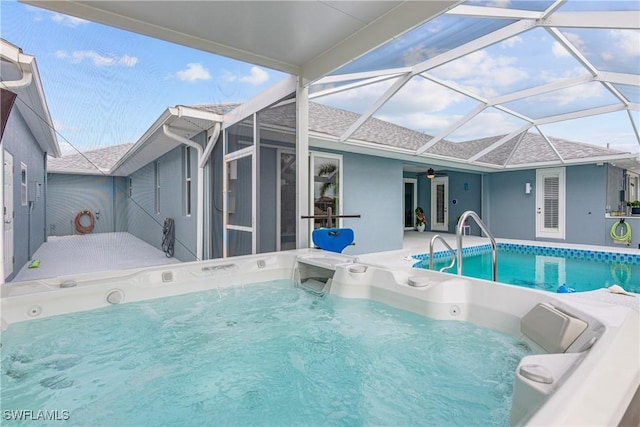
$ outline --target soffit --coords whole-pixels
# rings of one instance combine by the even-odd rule
[[[407,1],[175,1],[62,1],[22,0],[28,4],[150,36],[289,73],[299,75],[310,81],[319,78],[404,32],[442,13],[459,2],[442,0],[425,2]]]

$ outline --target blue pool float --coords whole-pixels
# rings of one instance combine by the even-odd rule
[[[564,284],[558,287],[556,292],[559,293],[571,293],[575,292],[575,289],[573,288],[567,287],[566,284]]]

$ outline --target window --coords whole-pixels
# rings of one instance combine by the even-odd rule
[[[154,164],[155,197],[155,210],[156,214],[160,214],[160,166],[158,161],[157,160]]]
[[[312,214],[318,216],[327,215],[330,208],[332,214],[331,227],[341,227],[341,222],[339,218],[333,218],[333,215],[340,215],[342,212],[342,156],[325,153],[311,153],[311,159],[310,172],[312,175],[310,180],[311,190],[310,194],[313,195],[311,210]],[[312,229],[323,227],[328,227],[330,222],[326,219],[315,219]]]
[[[132,178],[128,178],[128,195],[131,199],[133,192],[133,187]]]
[[[191,216],[192,194],[192,182],[191,159],[191,147],[185,145],[183,152],[183,159],[184,164],[183,168],[184,172],[184,211],[186,216]]]
[[[27,166],[25,163],[21,163],[21,205],[26,206],[28,202],[28,197],[27,190],[28,186],[27,173]]]

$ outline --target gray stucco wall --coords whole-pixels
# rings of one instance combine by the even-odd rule
[[[61,174],[48,174],[47,230],[50,236],[61,236],[78,234],[74,226],[75,217],[80,211],[89,210],[95,215],[95,226],[92,233],[100,233],[126,231],[126,209],[119,209],[118,205],[126,195],[126,184],[123,178],[107,176],[96,176]],[[84,218],[83,224],[87,223],[88,219]]]
[[[14,218],[13,222],[14,244],[14,258],[13,273],[7,276],[7,280],[11,280],[29,260],[30,256],[39,248],[46,239],[45,218],[46,213],[45,168],[45,155],[17,108],[12,109],[2,139],[2,147],[13,156],[13,196]],[[28,193],[28,199],[34,202],[29,213],[29,203],[23,206],[21,202],[21,162],[27,166]],[[40,197],[36,199],[34,194],[36,185],[40,185]]]
[[[489,218],[488,225],[494,237],[529,240],[551,241],[551,239],[536,239],[536,170],[519,171],[495,173],[487,175],[486,182],[489,197],[488,204]],[[594,165],[566,166],[566,235],[565,242],[581,244],[606,245],[610,244],[610,239],[605,238],[609,234],[605,219],[605,209],[607,197],[607,168]],[[524,189],[526,181],[532,184],[532,194],[525,194]]]
[[[487,174],[485,181],[489,195],[489,213],[484,220],[494,237],[516,239],[535,240],[535,180],[536,174],[535,170],[518,171]],[[527,182],[532,184],[532,190],[531,194],[525,194],[525,186]]]
[[[161,250],[163,233],[163,225],[166,218],[173,218],[175,223],[175,258],[182,261],[192,261],[196,259],[196,215],[197,205],[196,201],[197,189],[197,155],[194,149],[191,152],[192,188],[192,212],[190,216],[185,215],[184,206],[183,149],[181,145],[158,159],[160,178],[160,212],[156,214],[155,201],[155,175],[154,161],[148,164],[130,176],[132,184],[132,195],[127,204],[127,228],[128,232]]]
[[[343,219],[343,226],[354,229],[356,245],[346,247],[344,254],[358,254],[391,250],[401,249],[403,241],[403,214],[402,210],[403,192],[402,178],[403,174],[401,161],[396,160],[350,153],[344,153],[343,158],[344,177],[343,182],[343,214],[361,214],[361,219]]]

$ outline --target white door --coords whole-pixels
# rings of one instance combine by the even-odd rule
[[[3,257],[5,278],[9,276],[13,271],[14,246],[13,231],[13,218],[14,214],[13,201],[13,156],[8,152],[4,150],[4,171],[3,206],[3,230],[4,236]]]
[[[565,239],[565,168],[537,169],[536,176],[536,237],[544,238]]]
[[[438,231],[448,231],[449,224],[448,213],[448,177],[436,177],[431,180],[431,218],[427,218],[431,225],[431,230]]]

